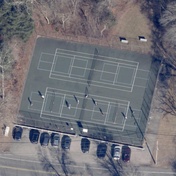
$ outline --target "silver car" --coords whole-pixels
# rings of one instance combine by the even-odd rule
[[[117,145],[114,146],[113,155],[113,159],[115,160],[119,160],[121,156],[121,147]]]

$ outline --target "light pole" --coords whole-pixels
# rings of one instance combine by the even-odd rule
[[[135,121],[135,123],[136,123],[139,130],[145,142],[150,155],[155,165],[156,163],[156,162],[153,156],[148,144],[146,139],[138,123],[134,115],[134,113],[131,107],[129,107],[131,113],[131,117],[133,117]]]

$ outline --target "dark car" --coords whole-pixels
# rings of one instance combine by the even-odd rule
[[[59,134],[55,133],[52,133],[51,136],[51,145],[54,146],[58,146],[59,144],[60,138]]]
[[[29,138],[31,142],[32,143],[37,144],[38,142],[39,137],[40,133],[39,131],[35,129],[31,129],[30,131]]]
[[[61,145],[62,149],[70,149],[71,142],[71,138],[67,135],[64,135],[62,138]]]
[[[81,141],[81,149],[83,153],[85,153],[89,152],[90,145],[90,141],[86,138],[82,138]]]
[[[45,146],[44,147],[48,146],[50,138],[50,136],[47,132],[43,132],[41,135],[40,140],[41,146]]]
[[[131,153],[131,149],[127,146],[123,146],[122,149],[122,160],[125,162],[129,162],[130,160]]]
[[[21,140],[22,135],[23,131],[22,127],[18,126],[15,126],[13,129],[13,133],[12,133],[14,141],[15,140],[19,140],[17,141]]]
[[[107,149],[107,145],[104,143],[100,143],[97,147],[97,157],[100,158],[104,158],[106,154]]]

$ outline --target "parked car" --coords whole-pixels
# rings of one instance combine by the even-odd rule
[[[15,126],[13,129],[13,134],[12,132],[13,139],[18,141],[21,140],[22,135],[23,131],[22,127],[18,126]]]
[[[123,146],[122,149],[122,160],[125,162],[129,162],[130,160],[131,153],[131,149],[127,146]]]
[[[60,139],[60,135],[56,133],[52,133],[51,136],[51,145],[54,146],[58,146],[59,144]]]
[[[104,143],[100,143],[97,147],[97,157],[100,158],[104,158],[106,154],[107,149],[107,145]]]
[[[113,153],[112,156],[114,160],[119,160],[121,156],[121,147],[117,145],[114,145],[113,149]]]
[[[31,129],[29,134],[29,138],[31,142],[32,143],[37,144],[38,142],[39,137],[40,133],[39,131],[35,129]]]
[[[61,145],[62,149],[70,149],[71,142],[71,138],[67,135],[64,135],[62,138]]]
[[[83,153],[85,153],[89,152],[90,145],[90,141],[86,138],[82,138],[81,141],[81,149]]]
[[[40,141],[41,146],[45,146],[44,147],[48,146],[50,138],[50,135],[46,132],[44,132],[41,134]]]

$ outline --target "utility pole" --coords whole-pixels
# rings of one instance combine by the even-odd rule
[[[2,98],[4,101],[5,93],[4,90],[5,92],[4,87],[4,69],[2,65],[0,65],[2,76]]]
[[[138,123],[136,119],[133,111],[131,107],[129,107],[131,113],[131,117],[133,117],[135,121],[135,123],[136,123],[139,130],[145,142],[150,155],[155,165],[156,163],[156,162],[150,149],[146,139]]]

